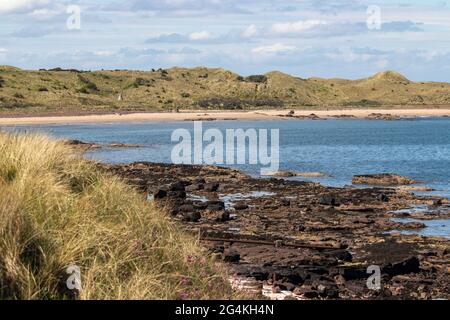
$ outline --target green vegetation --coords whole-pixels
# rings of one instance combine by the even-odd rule
[[[393,71],[380,72],[373,76],[361,80],[328,79],[316,78],[304,79],[277,72],[244,77],[223,69],[195,68],[190,69],[184,68],[161,69],[144,72],[127,70],[101,71],[90,72],[57,68],[49,70],[27,71],[12,67],[0,66],[0,112],[33,113],[44,111],[67,113],[87,112],[148,111],[168,111],[175,108],[182,109],[197,109],[201,108],[214,109],[309,108],[320,109],[346,106],[359,107],[421,106],[450,105],[450,84],[431,82],[413,82]],[[95,100],[94,104],[88,103]]]
[[[81,299],[228,299],[234,297],[221,268],[209,259],[194,237],[184,232],[163,212],[151,206],[144,197],[118,178],[105,173],[98,169],[95,164],[82,159],[75,150],[64,144],[39,135],[12,135],[1,133],[0,141],[0,299],[65,299],[77,297]],[[66,267],[75,264],[81,268],[81,290],[77,292],[68,291],[66,284]]]

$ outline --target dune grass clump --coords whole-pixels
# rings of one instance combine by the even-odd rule
[[[75,297],[81,299],[228,299],[234,296],[222,269],[209,259],[194,237],[184,232],[162,211],[155,208],[145,201],[144,196],[138,193],[119,178],[100,171],[95,164],[83,159],[73,150],[62,142],[54,141],[42,135],[30,134],[18,135],[0,133],[0,299],[66,299]],[[81,289],[74,294],[66,286],[67,275],[66,270],[69,265],[79,266],[81,273]]]

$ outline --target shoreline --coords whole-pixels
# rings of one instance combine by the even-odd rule
[[[121,114],[117,113],[84,115],[66,115],[7,117],[0,117],[0,125],[28,125],[51,124],[72,124],[95,123],[116,123],[139,122],[159,122],[182,121],[190,121],[199,120],[203,121],[226,120],[255,120],[296,119],[304,117],[306,119],[313,114],[322,119],[329,119],[338,118],[342,119],[349,118],[363,119],[367,118],[372,114],[377,114],[386,115],[397,118],[438,117],[450,117],[450,108],[442,109],[411,109],[351,109],[329,110],[295,110],[294,116],[289,116],[289,110],[275,110],[271,109],[263,110],[241,111],[225,111],[219,110],[195,111],[174,113],[166,112],[132,113]]]

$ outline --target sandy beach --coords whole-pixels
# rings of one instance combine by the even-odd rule
[[[259,120],[280,119],[285,117],[290,112],[287,110],[259,110],[255,111],[203,111],[172,113],[167,112],[151,113],[110,114],[94,115],[37,116],[17,117],[0,117],[0,125],[28,125],[51,124],[103,123],[132,122],[189,121],[198,120],[208,121],[209,120]],[[297,117],[306,117],[313,114],[321,118],[332,118],[336,117],[343,118],[348,117],[361,118],[365,118],[374,113],[393,116],[394,117],[439,117],[450,116],[450,108],[440,109],[353,109],[331,110],[296,110],[294,116]]]

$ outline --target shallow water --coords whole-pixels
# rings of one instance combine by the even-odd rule
[[[250,121],[225,121],[203,122],[204,129],[217,128],[223,132],[227,129],[248,128],[263,129],[280,129],[280,169],[304,172],[323,172],[327,177],[311,178],[298,177],[293,179],[321,182],[326,185],[341,186],[351,184],[352,175],[372,173],[391,172],[411,177],[439,191],[432,193],[450,197],[450,118],[426,118],[422,119],[389,121],[351,120],[306,121],[290,120]],[[63,125],[22,126],[6,130],[28,130],[46,132],[54,136],[105,144],[113,142],[142,145],[144,148],[130,149],[116,149],[106,148],[89,151],[86,156],[102,161],[116,163],[125,163],[137,161],[170,162],[171,151],[175,143],[171,143],[171,135],[174,129],[183,128],[193,131],[193,122],[179,122],[157,123],[131,123]],[[253,165],[244,165],[235,167],[258,176],[261,167]]]
[[[450,118],[421,118],[416,119],[389,121],[351,120],[333,120],[323,121],[303,120],[225,121],[203,122],[204,130],[215,127],[225,133],[225,129],[280,129],[280,170],[288,170],[302,172],[323,172],[326,177],[312,178],[298,177],[294,179],[319,182],[326,185],[335,186],[351,185],[352,175],[389,172],[407,176],[437,190],[433,192],[416,192],[420,194],[450,197]],[[87,157],[108,163],[126,163],[138,161],[163,162],[171,163],[171,149],[176,144],[171,142],[171,134],[176,129],[184,128],[193,132],[193,122],[148,122],[142,123],[87,124],[2,127],[0,129],[12,131],[37,131],[47,133],[58,138],[75,139],[102,144],[117,142],[144,146],[136,149],[125,148],[121,149],[107,148],[95,149],[88,152]],[[443,234],[449,237],[449,220],[436,220],[430,227],[420,231],[424,234]],[[250,165],[233,166],[257,177],[260,171],[260,166]],[[444,229],[438,226],[445,225]]]
[[[450,225],[448,219],[428,220],[422,220],[407,218],[393,218],[392,221],[402,223],[406,223],[417,222],[425,224],[427,228],[415,230],[404,230],[400,231],[396,230],[391,232],[399,232],[402,234],[410,235],[433,236],[437,236],[444,237],[450,239]]]
[[[252,191],[251,193],[245,194],[240,193],[234,194],[221,194],[219,195],[219,199],[224,202],[226,210],[232,208],[234,202],[253,198],[260,198],[273,196],[277,195],[275,193],[262,191]]]

